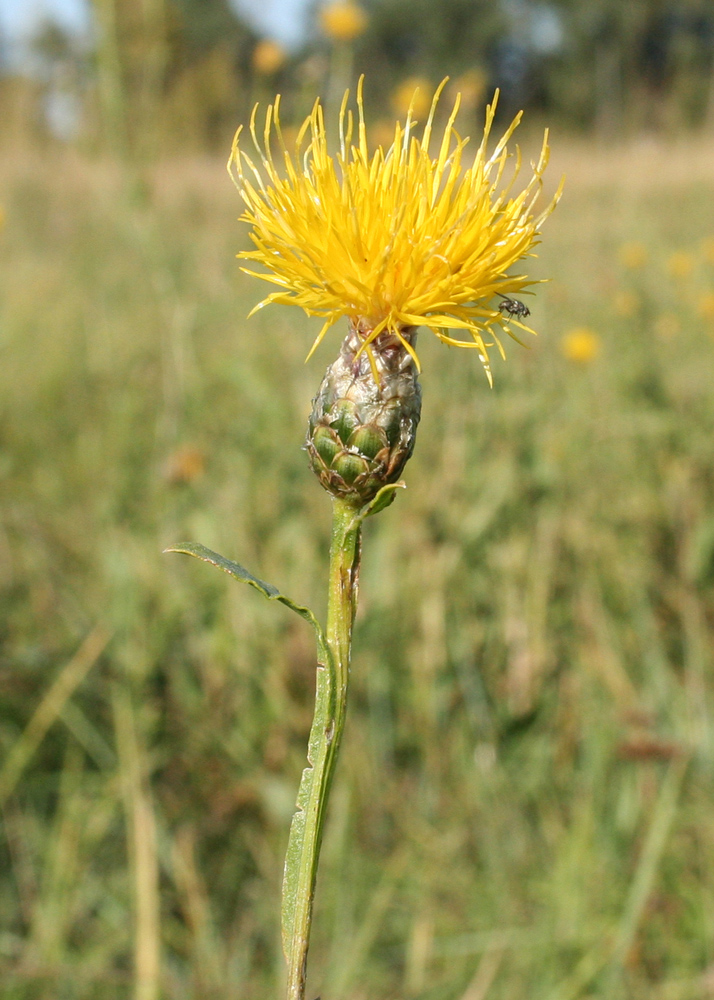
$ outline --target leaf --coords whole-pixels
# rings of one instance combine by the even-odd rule
[[[291,822],[286,853],[282,889],[281,921],[283,950],[288,964],[292,964],[294,954],[300,952],[299,929],[305,927],[306,921],[298,911],[303,910],[311,911],[321,833],[327,801],[326,789],[330,778],[330,760],[334,753],[331,720],[334,716],[334,670],[329,650],[318,643],[318,664],[316,686],[315,712],[309,738],[307,757],[308,765],[302,772],[296,803],[296,809]],[[307,892],[300,887],[308,886]]]
[[[300,605],[282,593],[274,586],[256,577],[241,565],[213,551],[199,543],[182,543],[166,548],[163,553],[172,553],[187,554],[213,565],[221,569],[240,582],[249,584],[270,600],[276,600],[288,607],[313,626],[318,636],[318,640],[324,643],[324,636],[322,628],[314,614],[309,608]]]
[[[395,499],[397,489],[406,489],[406,484],[401,480],[395,483],[387,485],[381,488],[372,500],[359,512],[360,516],[360,521],[368,517],[380,512],[390,505]]]
[[[298,604],[279,592],[276,587],[256,577],[245,568],[198,543],[183,543],[168,548],[163,551],[189,555],[216,566],[236,579],[253,587],[269,600],[276,600],[290,608],[313,626],[316,634],[318,666],[315,715],[311,729],[308,751],[308,766],[303,771],[298,793],[296,810],[291,825],[286,858],[283,887],[282,923],[283,947],[287,959],[296,946],[295,937],[296,912],[300,905],[311,907],[311,898],[302,898],[299,888],[306,869],[315,875],[319,835],[326,803],[325,784],[329,776],[326,764],[332,752],[332,738],[324,738],[334,712],[335,671],[331,653],[323,629],[311,610]],[[308,836],[308,825],[314,833]]]

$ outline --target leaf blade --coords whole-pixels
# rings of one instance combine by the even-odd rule
[[[316,632],[319,640],[324,643],[324,635],[322,627],[313,612],[307,607],[299,604],[280,592],[275,586],[257,577],[244,567],[199,543],[179,543],[163,549],[164,553],[186,554],[217,567],[240,582],[248,584],[258,591],[268,600],[275,600],[283,604],[312,625]]]

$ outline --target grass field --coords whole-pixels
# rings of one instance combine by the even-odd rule
[[[550,181],[568,173],[567,195],[547,225],[536,274],[553,278],[530,303],[539,337],[527,351],[512,343],[490,390],[475,358],[422,335],[424,414],[406,491],[367,529],[347,734],[328,819],[311,960],[310,995],[332,1000],[688,1000],[714,996],[714,754],[712,648],[714,556],[714,146],[694,143],[604,150],[556,139]],[[311,718],[314,660],[308,627],[216,571],[160,550],[170,542],[196,540],[218,549],[322,612],[330,504],[309,472],[301,446],[311,397],[340,340],[336,332],[308,365],[302,363],[317,327],[296,311],[276,309],[244,318],[263,290],[240,273],[233,254],[242,246],[238,199],[219,161],[172,162],[127,180],[117,168],[53,150],[5,156],[0,175],[5,224],[0,234],[0,753],[0,997],[4,1000],[264,1000],[280,996],[279,898],[283,856]],[[580,327],[594,334],[574,361],[562,339]]]

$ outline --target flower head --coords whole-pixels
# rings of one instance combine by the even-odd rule
[[[406,116],[410,113],[417,118],[427,115],[433,100],[434,88],[428,79],[421,77],[409,77],[398,84],[391,95],[391,103],[394,111],[399,115]]]
[[[326,318],[313,350],[334,322],[346,315],[364,331],[364,347],[371,358],[370,346],[383,332],[396,337],[419,365],[413,346],[401,331],[424,324],[445,343],[477,349],[489,375],[488,348],[494,344],[504,353],[494,328],[501,327],[514,336],[512,326],[533,332],[500,304],[536,282],[524,275],[508,273],[516,262],[532,253],[542,223],[561,193],[538,216],[533,213],[549,154],[546,131],[540,157],[525,188],[514,196],[510,192],[521,161],[517,155],[512,179],[502,183],[508,158],[507,143],[521,118],[519,114],[489,156],[486,148],[495,112],[496,99],[487,109],[484,134],[471,166],[463,167],[465,141],[455,131],[456,101],[433,158],[430,151],[439,87],[420,137],[415,136],[411,111],[404,125],[395,124],[392,146],[369,153],[360,82],[357,93],[358,117],[356,130],[345,94],[340,114],[340,144],[336,156],[329,154],[322,107],[318,101],[299,132],[294,155],[284,146],[279,121],[279,98],[268,108],[260,141],[254,112],[250,130],[261,162],[255,164],[235,139],[229,165],[246,207],[241,219],[250,225],[254,249],[238,255],[265,267],[265,272],[247,271],[279,287],[255,308],[274,302],[301,306],[307,314]],[[461,330],[471,339],[458,339],[446,331]],[[270,145],[275,137],[281,153],[274,158]]]
[[[566,334],[561,341],[561,350],[564,356],[570,361],[577,364],[586,365],[595,360],[600,352],[601,343],[598,334],[588,328],[575,328]]]
[[[488,78],[484,70],[478,66],[465,72],[455,79],[449,89],[455,96],[460,94],[462,107],[466,110],[473,111],[481,101],[485,92]]]
[[[667,267],[672,277],[678,279],[682,279],[688,277],[692,271],[695,263],[693,255],[685,251],[677,251],[671,254],[667,262]]]
[[[282,68],[287,58],[285,50],[278,42],[271,39],[263,39],[256,44],[252,54],[252,64],[253,68],[258,75],[268,76],[272,75]]]
[[[367,26],[367,16],[363,8],[350,0],[338,0],[338,2],[330,3],[320,11],[320,24],[325,34],[334,41],[343,42],[351,41],[363,33]]]

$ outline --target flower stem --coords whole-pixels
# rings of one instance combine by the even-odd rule
[[[334,497],[328,592],[328,608],[325,650],[319,650],[315,711],[309,742],[308,762],[312,766],[304,772],[298,802],[298,809],[291,832],[286,863],[283,903],[284,942],[288,967],[287,1000],[304,1000],[307,956],[312,917],[313,899],[326,807],[345,722],[352,629],[356,607],[361,546],[361,518],[359,508],[349,501]],[[294,884],[289,877],[291,870],[296,873]]]

